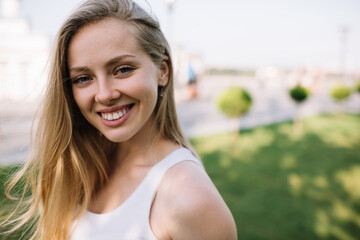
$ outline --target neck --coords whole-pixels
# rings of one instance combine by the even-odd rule
[[[180,146],[163,137],[158,135],[152,138],[144,137],[142,143],[138,143],[135,145],[130,145],[122,143],[118,145],[117,151],[115,156],[114,169],[122,171],[126,171],[140,167],[151,167],[173,151],[180,147]]]
[[[162,136],[154,129],[151,120],[146,124],[145,124],[141,130],[129,140],[124,142],[118,143],[115,157],[114,162],[115,166],[120,168],[124,167],[125,169],[134,166],[152,166],[168,154],[177,145],[172,143],[171,141]]]
[[[162,141],[162,138],[158,135],[144,135],[140,138],[135,140],[134,138],[129,141],[120,143],[118,145],[116,157],[116,162],[122,164],[128,164],[127,159],[129,162],[129,164],[142,165],[146,164],[150,164],[153,162],[151,158],[153,156],[152,152],[153,153]],[[150,158],[145,159],[145,157],[151,157]]]

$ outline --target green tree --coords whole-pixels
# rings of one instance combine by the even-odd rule
[[[338,104],[337,115],[340,116],[343,114],[343,105],[345,100],[349,97],[351,93],[350,88],[347,87],[343,85],[339,85],[332,88],[330,93],[332,97],[337,103]]]
[[[305,88],[300,85],[296,85],[294,88],[290,89],[290,95],[293,100],[297,103],[301,103],[307,99],[309,95],[309,91]]]
[[[360,78],[359,81],[356,83],[355,90],[358,94],[358,98],[360,101]],[[358,105],[360,108],[360,103]]]
[[[302,122],[300,116],[300,106],[309,96],[309,91],[305,88],[299,84],[294,87],[295,88],[290,89],[289,93],[291,98],[295,101],[297,106],[296,113],[294,117],[294,119],[293,130],[295,134],[298,134],[302,132]]]
[[[360,95],[360,80],[358,83],[357,81],[356,88],[355,86],[357,93],[359,93]]]
[[[238,87],[231,87],[222,93],[217,100],[217,105],[221,112],[233,119],[236,126],[234,129],[234,139],[233,146],[235,147],[238,137],[238,132],[240,129],[240,117],[242,116],[250,110],[252,104],[252,100],[251,96],[245,89]]]

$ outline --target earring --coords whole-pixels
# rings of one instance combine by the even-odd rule
[[[164,95],[164,85],[163,83],[162,86],[161,85],[159,90],[161,92],[159,93],[160,97],[163,97]]]

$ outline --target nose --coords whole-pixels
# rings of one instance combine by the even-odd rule
[[[112,100],[119,98],[121,95],[120,91],[115,87],[113,82],[111,79],[107,78],[100,78],[102,79],[98,79],[97,84],[98,82],[97,91],[95,97],[95,101],[102,104],[106,105],[111,104]]]

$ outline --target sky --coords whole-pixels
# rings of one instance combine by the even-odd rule
[[[201,56],[207,66],[219,68],[237,68],[242,69],[274,66],[283,68],[314,67],[334,71],[344,68],[355,72],[360,73],[360,0],[175,0],[173,12],[169,15],[165,0],[148,0],[152,12],[156,15],[166,36],[180,48],[191,53]],[[21,15],[29,19],[34,31],[54,36],[67,15],[83,1],[77,0],[21,0]],[[341,26],[346,26],[348,31],[345,42],[341,36]],[[142,5],[146,4],[145,0],[138,0]]]

